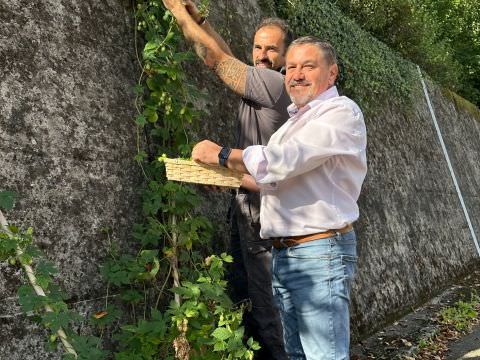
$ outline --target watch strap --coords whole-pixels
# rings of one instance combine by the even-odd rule
[[[227,166],[226,162],[231,153],[232,149],[227,147],[222,147],[218,155],[219,159],[219,164],[224,167],[228,167]]]

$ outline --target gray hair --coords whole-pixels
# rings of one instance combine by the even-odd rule
[[[329,42],[323,41],[318,38],[314,36],[305,36],[297,39],[292,42],[289,46],[287,51],[288,51],[295,46],[304,45],[314,45],[321,49],[323,53],[325,59],[328,65],[338,64],[337,55],[335,50]]]
[[[262,28],[269,26],[273,26],[278,28],[283,32],[284,36],[283,41],[284,39],[284,45],[286,50],[290,45],[293,40],[294,36],[294,35],[288,24],[282,19],[274,17],[269,17],[271,18],[266,18],[261,21],[258,25],[255,30],[255,33],[259,31]]]

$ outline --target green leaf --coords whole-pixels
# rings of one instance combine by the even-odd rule
[[[258,342],[254,342],[251,346],[251,350],[252,349],[256,351],[260,349],[261,349],[261,347]]]
[[[129,264],[122,261],[118,263],[111,261],[113,262],[108,262],[102,267],[101,272],[104,278],[109,282],[116,286],[126,285],[132,283],[132,274],[125,267]],[[129,260],[124,260],[127,261]]]
[[[36,267],[36,274],[45,276],[49,275],[53,275],[57,273],[58,273],[58,271],[53,263],[49,261],[43,260],[41,260]]]
[[[69,326],[70,322],[72,322],[76,319],[78,319],[78,314],[76,317],[74,313],[68,312],[58,312],[60,313],[52,312],[48,312],[43,316],[42,320],[42,324],[47,327],[53,332],[57,331],[61,328],[65,328]]]
[[[152,320],[163,322],[164,322],[166,321],[166,317],[165,319],[162,314],[159,310],[155,309],[153,309],[152,308],[151,313]]]
[[[170,31],[167,35],[165,39],[165,42],[167,42],[171,39],[172,39],[175,34],[173,31]]]
[[[222,252],[221,257],[224,262],[231,263],[233,262],[233,257],[230,255],[225,254],[227,253],[223,253]]]
[[[0,238],[0,260],[6,260],[10,258],[14,258],[16,253],[17,244],[18,244],[16,240],[9,237],[5,233],[5,238],[1,237]]]
[[[18,289],[17,293],[19,297],[19,303],[21,307],[24,312],[28,312],[41,309],[48,301],[47,297],[38,296],[30,285],[23,285]]]
[[[182,283],[183,287],[188,288],[191,292],[191,296],[194,297],[199,297],[201,293],[199,285],[191,283],[191,282],[186,281]]]
[[[198,304],[197,309],[203,318],[208,318],[210,314],[208,310],[208,308],[204,302]]]
[[[135,116],[135,121],[137,125],[141,126],[139,127],[144,127],[146,123],[146,117],[142,114]]]
[[[158,45],[157,41],[150,41],[145,44],[145,45],[143,53],[143,56],[145,60],[151,60],[155,58],[155,54],[158,49],[159,45]]]
[[[140,292],[140,291],[129,289],[125,290],[121,293],[121,299],[124,301],[131,303],[138,303],[144,299],[143,293]]]
[[[189,299],[189,298],[193,297],[193,292],[191,289],[183,287],[174,287],[176,288],[172,288],[171,291],[181,296],[185,299]]]
[[[226,340],[232,336],[233,334],[231,331],[225,328],[221,327],[215,329],[211,336],[215,337],[217,339],[222,340]]]
[[[75,335],[71,337],[71,342],[79,357],[75,360],[102,360],[107,358],[108,352],[100,348],[101,344],[101,339],[97,337],[91,336],[81,336]]]
[[[14,234],[18,234],[20,231],[20,229],[15,225],[10,224],[8,227],[11,233],[12,232]]]
[[[184,313],[187,318],[191,318],[199,316],[198,315],[198,311],[194,309],[188,308],[190,309],[186,309]]]
[[[0,191],[0,209],[9,210],[13,208],[15,200],[16,195],[14,192],[8,191]]]
[[[166,10],[163,17],[163,20],[166,21],[171,17],[172,17],[172,13],[168,10]]]
[[[222,341],[218,342],[217,341],[214,345],[214,351],[224,351],[226,348],[226,343]]]
[[[37,275],[36,278],[36,284],[42,288],[43,290],[47,289],[52,280],[47,274],[47,276],[41,275]]]
[[[134,158],[134,160],[138,162],[143,162],[147,157],[148,159],[148,154],[144,151],[142,150],[137,153],[137,154]]]
[[[158,115],[155,109],[151,108],[146,108],[143,112],[143,114],[149,122],[154,123],[158,120]]]
[[[31,265],[33,260],[33,259],[31,255],[26,253],[24,253],[17,257],[18,258],[22,265]]]

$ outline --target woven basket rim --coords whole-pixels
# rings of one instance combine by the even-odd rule
[[[176,181],[223,186],[238,188],[240,185],[244,175],[242,172],[219,166],[209,165],[196,162],[192,160],[182,159],[178,158],[174,159],[161,157],[159,160],[164,161],[167,171],[167,179]],[[184,174],[178,172],[178,170],[183,168]]]
[[[197,162],[193,160],[192,160],[177,158],[171,159],[173,158],[161,158],[161,161],[163,161],[167,163],[181,164],[188,165],[193,165],[205,167],[217,167],[215,166],[209,165]]]
[[[183,165],[186,165],[202,167],[208,169],[218,169],[225,170],[232,173],[241,176],[245,175],[241,172],[233,169],[224,168],[219,165],[210,165],[197,162],[193,160],[182,159],[178,158],[173,159],[171,158],[161,158],[161,161],[168,163]]]

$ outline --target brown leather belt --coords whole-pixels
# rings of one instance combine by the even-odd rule
[[[352,224],[349,224],[344,227],[340,229],[333,229],[322,232],[306,235],[294,236],[288,237],[272,238],[272,246],[277,249],[285,248],[297,245],[303,243],[324,238],[333,237],[338,233],[343,234],[348,232],[352,230],[353,228]]]

